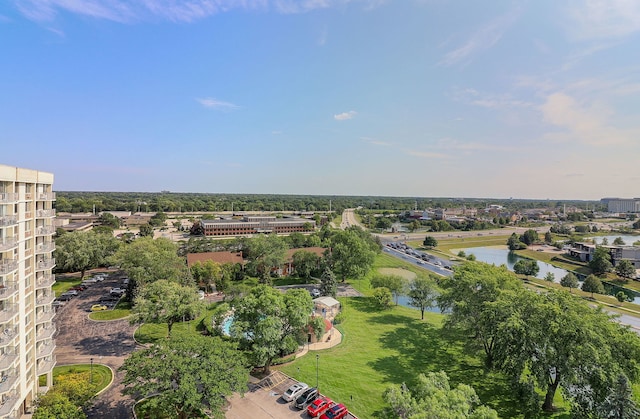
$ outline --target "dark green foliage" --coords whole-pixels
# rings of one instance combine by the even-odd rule
[[[605,248],[601,246],[597,246],[594,254],[592,259],[589,263],[589,267],[592,269],[593,273],[597,275],[601,275],[611,271],[613,268],[611,261],[611,257],[609,251]]]
[[[600,294],[604,294],[604,287],[601,281],[597,276],[593,275],[589,275],[584,281],[581,289],[585,292],[590,292],[592,297],[594,293]]]
[[[438,243],[437,239],[431,236],[426,236],[423,242],[423,245],[426,247],[437,247]]]
[[[528,276],[535,276],[539,271],[539,266],[536,260],[528,259],[520,259],[514,264],[513,268],[515,273]]]

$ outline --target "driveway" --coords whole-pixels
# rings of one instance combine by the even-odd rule
[[[105,281],[93,284],[87,289],[58,309],[54,319],[58,332],[56,339],[56,348],[55,352],[58,365],[85,363],[90,363],[92,358],[95,364],[102,364],[111,368],[114,373],[114,383],[95,399],[93,405],[86,409],[87,417],[92,418],[128,419],[132,417],[132,407],[135,400],[121,394],[123,373],[117,370],[136,346],[133,336],[134,326],[129,325],[128,319],[104,322],[91,321],[88,317],[90,307],[97,302],[100,296],[107,294],[110,288],[118,286],[120,282],[115,274],[111,274]]]

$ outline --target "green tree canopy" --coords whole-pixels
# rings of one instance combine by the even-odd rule
[[[426,236],[423,242],[423,245],[426,247],[437,247],[438,243],[437,239],[431,236]]]
[[[578,288],[579,284],[579,281],[576,275],[571,272],[568,272],[562,279],[561,277],[560,284],[561,286],[569,288],[571,293],[573,288]]]
[[[281,267],[285,263],[286,252],[288,248],[286,242],[281,238],[275,234],[269,234],[267,235],[259,235],[254,237],[246,242],[246,255],[249,260],[249,269],[252,269],[257,275],[262,283],[270,284],[271,280],[270,278],[272,269]]]
[[[246,361],[242,352],[237,349],[236,344],[224,340],[218,337],[209,337],[195,335],[164,341],[160,344],[155,344],[150,347],[133,352],[120,369],[126,373],[123,382],[125,388],[123,392],[138,397],[150,397],[147,402],[154,411],[173,412],[181,419],[198,417],[204,409],[210,410],[214,417],[222,417],[225,398],[235,392],[244,393],[249,377]]]
[[[536,260],[530,259],[520,259],[514,264],[513,268],[515,273],[520,275],[535,276],[539,271],[539,267]]]
[[[331,269],[327,266],[324,270],[321,276],[321,280],[320,289],[322,295],[327,296],[331,296],[335,298],[337,294],[337,281]]]
[[[635,277],[636,272],[635,267],[629,260],[623,259],[618,262],[615,267],[615,271],[617,275],[623,278],[631,278]]]
[[[198,286],[203,286],[211,291],[213,291],[214,286],[219,291],[224,291],[228,284],[224,279],[222,273],[222,268],[221,264],[211,260],[207,260],[203,262],[199,261],[193,264],[190,268],[191,273]]]
[[[77,271],[81,271],[81,279],[84,278],[86,270],[107,264],[108,258],[118,250],[119,246],[118,240],[108,234],[97,234],[91,231],[87,232],[81,232],[77,231],[62,235],[56,239],[56,248],[54,251],[54,256],[58,267],[64,270],[73,272]]]
[[[373,239],[370,234],[358,227],[350,227],[343,231],[340,231],[332,235],[330,240],[331,244],[329,261],[333,272],[340,277],[343,281],[347,278],[359,278],[366,274],[372,267],[376,255],[381,249],[380,244]]]
[[[411,305],[421,310],[421,319],[424,320],[424,312],[433,306],[437,294],[435,282],[431,277],[427,278],[420,276],[418,276],[410,282],[409,286],[408,295],[410,299],[410,305]]]
[[[604,294],[604,287],[601,281],[597,276],[593,275],[589,275],[584,281],[582,285],[582,290],[585,292],[590,292],[592,299],[594,293],[600,294]]]
[[[304,250],[298,250],[292,255],[294,269],[298,276],[302,278],[306,279],[310,278],[313,274],[317,272],[319,268],[321,259],[319,256],[312,252]]]
[[[385,415],[387,418],[410,419],[434,418],[443,419],[498,419],[497,412],[486,406],[481,406],[479,398],[473,388],[465,384],[460,384],[454,388],[450,387],[449,378],[444,371],[419,374],[417,386],[411,392],[405,384],[389,386],[382,397],[389,406]]]
[[[594,254],[592,259],[589,263],[589,266],[592,270],[595,275],[601,275],[611,271],[613,267],[611,261],[611,257],[609,251],[605,248],[601,246],[597,246]]]
[[[257,285],[247,295],[233,303],[234,309],[234,321],[230,331],[231,337],[239,341],[241,348],[249,352],[254,366],[263,367],[268,374],[273,360],[277,357],[293,351],[303,339],[303,329],[309,322],[311,313],[313,309],[313,303],[308,292],[303,289],[290,289],[284,294],[266,285]]]
[[[204,307],[198,296],[194,287],[188,286],[184,286],[175,282],[164,280],[160,280],[147,284],[140,289],[139,293],[134,302],[135,304],[132,310],[131,323],[145,322],[150,323],[166,323],[168,328],[167,336],[170,337],[173,324],[183,320],[190,320],[196,317],[203,311]]]
[[[396,306],[398,303],[398,297],[404,294],[406,287],[406,280],[398,275],[376,275],[371,280],[371,286],[374,288],[384,287],[388,289],[393,295]]]
[[[86,416],[80,408],[80,407],[71,402],[65,394],[52,390],[38,398],[36,408],[33,417],[35,419],[86,419]]]

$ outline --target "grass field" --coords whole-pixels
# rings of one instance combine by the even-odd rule
[[[134,336],[137,341],[142,344],[153,343],[159,340],[167,338],[167,324],[158,324],[144,323],[135,331]],[[214,306],[212,305],[200,316],[194,320],[184,322],[176,323],[172,326],[172,337],[175,336],[189,335],[195,333],[199,333],[199,323],[210,320],[213,314]]]
[[[80,277],[75,277],[60,275],[56,275],[55,282],[52,286],[52,290],[53,290],[56,296],[58,296],[63,293],[67,291],[71,288],[80,284],[81,282]]]
[[[464,383],[473,386],[482,401],[498,411],[501,418],[518,418],[518,404],[510,390],[510,383],[500,373],[488,372],[483,367],[482,358],[465,348],[464,337],[457,333],[441,328],[443,315],[425,312],[425,321],[421,321],[419,310],[398,306],[380,312],[370,298],[341,298],[345,320],[338,328],[343,334],[343,342],[334,348],[318,352],[318,383],[321,391],[339,402],[343,402],[358,416],[364,418],[380,418],[384,405],[382,394],[389,385],[405,383],[410,387],[414,384],[419,373],[443,370],[448,374],[453,384]],[[316,353],[312,352],[288,365],[278,368],[289,375],[310,385],[316,386]],[[552,417],[559,418],[568,417],[567,413],[561,410]]]
[[[62,375],[75,374],[79,374],[87,379],[87,385],[90,385],[94,387],[96,393],[100,392],[110,384],[113,375],[111,369],[103,365],[94,363],[92,367],[91,364],[80,364],[61,366],[55,366],[53,372],[54,386],[58,377]]]
[[[131,314],[131,303],[127,301],[120,301],[114,309],[90,313],[89,316],[90,319],[98,321],[114,320],[121,319],[127,317]]]

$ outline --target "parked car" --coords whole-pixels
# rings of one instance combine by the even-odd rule
[[[198,297],[201,301],[202,300],[205,298],[205,292],[203,290],[199,290],[198,293]]]
[[[70,301],[73,297],[73,295],[65,293],[62,294],[56,298],[56,300],[61,301]]]
[[[65,305],[65,301],[57,299],[55,299],[52,303],[52,307],[60,307]]]
[[[333,403],[331,399],[327,397],[321,397],[314,400],[307,408],[307,412],[310,417],[314,418],[319,416],[325,412]]]
[[[282,397],[286,402],[290,402],[294,400],[296,398],[309,387],[306,383],[305,383],[300,382],[295,384],[290,387],[283,393]]]
[[[83,291],[87,289],[89,287],[85,285],[80,285],[70,288],[70,290],[79,291]]]
[[[100,297],[99,302],[100,303],[114,302],[119,300],[120,298],[120,296],[114,295],[105,295]]]
[[[327,409],[320,419],[342,419],[348,414],[348,410],[344,404],[336,404]]]
[[[99,281],[93,278],[89,278],[82,281],[81,285],[93,284]]]
[[[121,288],[111,288],[110,293],[111,295],[116,296],[122,296],[124,293],[125,295],[126,290]]]
[[[318,398],[319,394],[318,389],[313,387],[307,389],[302,393],[298,396],[294,404],[295,408],[302,410],[304,409],[317,398]]]
[[[311,290],[310,293],[313,298],[316,298],[321,296],[321,293],[319,289],[315,288]]]
[[[77,296],[78,295],[78,291],[73,289],[71,289],[67,290],[64,294],[68,294],[73,296]]]
[[[98,311],[103,311],[108,309],[109,308],[105,305],[95,304],[93,304],[90,310],[93,312]]]

